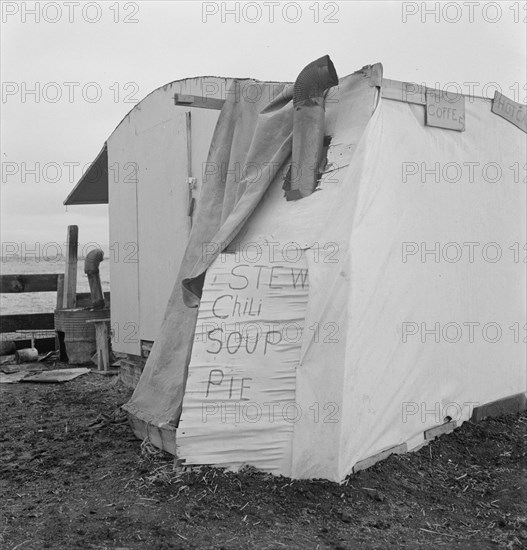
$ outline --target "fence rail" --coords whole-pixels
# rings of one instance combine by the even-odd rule
[[[36,274],[14,275],[0,275],[0,293],[17,293],[40,292],[57,291],[59,274],[55,273],[53,274]]]
[[[65,273],[19,274],[10,274],[0,275],[0,294],[16,294],[40,292],[56,292],[56,310],[76,308],[90,308],[92,304],[91,293],[77,293],[78,226],[70,225],[67,231],[67,249]],[[27,333],[34,332],[31,336],[31,342],[38,338],[35,334],[39,331],[55,331],[55,316],[54,312],[19,314],[11,315],[0,315],[0,340],[14,340],[17,346],[27,339]],[[54,332],[55,336],[40,338],[41,346],[37,345],[39,351],[46,346],[51,346],[51,350],[61,348],[61,360],[62,358],[62,347],[58,332]],[[104,297],[107,304],[110,300],[110,292],[105,292]]]
[[[62,309],[62,293],[64,274],[55,273],[51,274],[18,274],[0,275],[0,294],[47,292],[57,292],[57,309]],[[54,312],[38,313],[18,314],[0,315],[0,333],[13,333],[19,330],[54,330]],[[91,293],[77,293],[75,299],[75,308],[91,307]],[[104,298],[108,304],[110,300],[110,292],[104,292]]]
[[[0,333],[12,333],[21,330],[54,330],[54,313],[32,313],[30,314],[26,314],[4,315],[0,316]]]

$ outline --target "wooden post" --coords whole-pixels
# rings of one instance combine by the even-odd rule
[[[86,324],[93,324],[95,328],[98,373],[103,374],[115,374],[119,371],[110,371],[109,339],[109,328],[110,318],[104,319],[90,319],[86,320]]]
[[[96,338],[97,352],[98,356],[97,360],[98,366],[98,370],[102,371],[107,372],[109,368],[109,349],[108,342],[109,338],[108,325],[107,321],[95,323]]]
[[[64,296],[64,274],[58,274],[57,279],[57,294],[56,309],[61,309],[63,308]]]
[[[57,279],[57,292],[56,309],[58,310],[63,308],[64,296],[64,274],[58,274]],[[55,327],[55,350],[59,350],[59,358],[62,360],[60,349],[60,343],[58,333]]]
[[[78,226],[74,225],[68,226],[67,241],[67,250],[65,272],[64,285],[63,308],[74,308],[76,300],[77,269],[78,253]]]

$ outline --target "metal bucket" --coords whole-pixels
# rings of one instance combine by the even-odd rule
[[[110,309],[96,310],[96,311],[79,308],[73,308],[71,309],[65,309],[55,310],[55,331],[64,333],[64,342],[69,363],[78,364],[89,363],[96,352],[96,347],[95,328],[93,323],[86,323],[87,320],[105,319],[110,317]]]

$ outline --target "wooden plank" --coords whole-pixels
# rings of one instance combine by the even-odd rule
[[[506,397],[502,399],[487,403],[473,409],[471,418],[471,422],[478,422],[490,417],[497,417],[508,414],[513,414],[518,413],[527,409],[527,395],[524,393],[520,393]]]
[[[223,107],[225,101],[221,99],[193,95],[179,94],[176,93],[174,96],[174,101],[175,105],[193,107],[197,108],[201,108],[221,110]]]
[[[185,113],[186,117],[186,130],[187,152],[187,174],[188,178],[192,178],[192,152],[191,129],[192,126],[191,121],[191,112]]]
[[[388,99],[417,104],[424,105],[426,104],[426,87],[411,83],[387,79],[382,78],[382,87],[381,92],[383,98]]]
[[[81,368],[60,369],[52,370],[29,376],[24,377],[21,381],[31,383],[61,383],[72,380],[77,377],[91,372],[89,368]]]
[[[62,309],[64,298],[63,300],[64,292],[64,274],[59,274],[57,280],[57,292],[56,309]]]
[[[94,324],[95,328],[96,347],[97,365],[97,372],[101,374],[118,374],[118,369],[114,369],[110,370],[109,337],[109,328],[110,318],[106,318],[104,319],[90,319],[86,320],[86,324]]]
[[[10,332],[14,332],[17,330],[29,330],[54,329],[54,313],[35,313],[33,314],[27,314],[5,315],[0,316],[0,333]]]
[[[429,429],[424,432],[424,436],[425,440],[429,440],[444,434],[452,432],[457,426],[457,423],[454,421],[452,421]]]
[[[176,429],[166,424],[161,428],[151,423],[148,424],[131,414],[128,414],[128,420],[134,434],[138,439],[143,440],[148,433],[148,440],[157,448],[177,456],[176,441]]]
[[[97,362],[98,370],[106,372],[109,370],[109,332],[108,328],[109,318],[106,323],[101,321],[95,324],[97,353]]]
[[[126,388],[134,390],[138,384],[140,376],[142,371],[139,371],[139,368],[134,365],[124,364],[121,361],[120,368],[119,379]]]
[[[78,226],[72,225],[68,226],[67,235],[66,265],[65,272],[64,287],[63,308],[75,308],[77,276],[78,244]]]
[[[153,341],[141,340],[141,351],[142,357],[147,358],[149,358],[148,357],[150,353],[154,342]]]
[[[510,99],[496,91],[492,103],[491,112],[500,116],[516,126],[523,131],[527,133],[527,107]]]
[[[465,97],[461,94],[455,94],[438,90],[426,89],[426,111],[425,123],[428,126],[459,131],[465,131]]]
[[[41,292],[56,291],[57,289],[59,274],[11,274],[7,275],[0,275],[0,293],[22,293]]]
[[[195,179],[192,175],[192,135],[191,112],[186,112],[186,131],[187,153],[187,174],[188,196],[188,206],[187,213],[189,220],[189,234],[192,227],[194,204],[195,200],[194,197]]]

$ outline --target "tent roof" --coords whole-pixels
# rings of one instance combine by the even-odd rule
[[[90,167],[67,197],[63,204],[68,205],[97,204],[108,204],[108,176],[107,171],[108,165],[107,148],[106,143]],[[389,99],[424,105],[426,104],[426,91],[435,89],[412,83],[382,78],[382,65],[378,64],[371,66],[376,69],[370,80],[370,86],[379,86],[382,90],[382,96]],[[161,89],[165,90],[175,84],[195,80],[201,80],[208,78],[226,79],[226,77],[212,77],[202,76],[176,80],[154,90],[133,107],[117,126],[118,127],[130,114],[133,110],[141,107],[141,103],[148,97]],[[477,98],[492,103],[492,99],[475,96],[471,97],[464,94],[456,94],[460,96],[469,97],[472,101]],[[234,78],[234,80],[249,80],[246,78]],[[521,126],[522,130],[526,122],[523,122]]]
[[[89,168],[83,175],[74,188],[62,204],[67,205],[99,204],[108,204],[108,163],[107,146],[105,142],[103,147]]]
[[[88,170],[78,182],[63,203],[65,205],[102,204],[109,204],[108,191],[108,179],[107,170],[108,166],[107,149],[107,142],[105,142],[103,147]],[[226,80],[231,77],[203,76],[196,76],[175,80],[155,89],[133,106],[116,127],[117,128],[126,120],[135,109],[141,109],[142,103],[150,96],[161,90],[166,90],[175,84],[189,82],[195,80],[203,80],[208,78],[215,79],[222,79]],[[249,78],[234,78],[234,80],[249,80]]]

